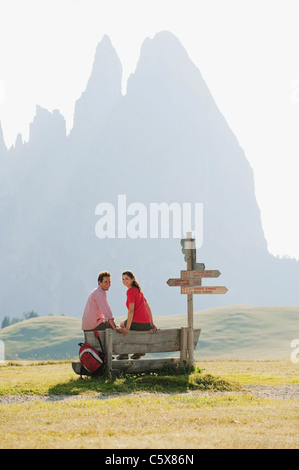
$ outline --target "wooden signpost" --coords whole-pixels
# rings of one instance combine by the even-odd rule
[[[181,279],[195,279],[210,278],[214,278],[219,277],[221,273],[220,272],[219,270],[213,270],[193,271],[183,271],[185,270],[181,271]]]
[[[185,260],[187,264],[187,270],[181,270],[181,277],[168,279],[167,284],[170,286],[177,286],[181,287],[181,294],[186,294],[187,296],[188,333],[188,362],[191,367],[194,361],[194,346],[193,309],[193,294],[224,294],[229,290],[223,286],[202,286],[202,279],[209,278],[218,278],[221,274],[219,270],[205,270],[205,264],[196,262],[196,251],[195,240],[192,236],[192,232],[187,232],[186,239],[181,239],[182,250],[185,256]]]
[[[223,286],[212,286],[210,287],[206,286],[202,286],[200,287],[182,287],[181,290],[181,294],[224,294],[227,292],[227,288]]]
[[[201,279],[185,279],[176,278],[172,279],[169,279],[166,283],[170,286],[201,286]]]

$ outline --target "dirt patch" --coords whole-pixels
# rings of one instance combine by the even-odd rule
[[[245,391],[243,392],[228,392],[194,391],[189,393],[206,396],[218,395],[230,393],[249,393],[257,397],[275,399],[280,399],[285,400],[292,399],[299,400],[299,385],[278,385],[274,386],[256,385],[248,385],[244,387]],[[0,397],[0,405],[19,404],[17,403],[44,401],[47,402],[68,401],[91,398],[102,399],[112,398],[116,396],[115,394],[111,395],[98,395],[95,397],[91,397],[84,395],[54,395],[46,397],[45,396],[21,395],[22,396],[14,395],[4,396]]]
[[[294,399],[299,400],[299,385],[279,385],[275,386],[253,385],[249,385],[245,387],[248,390],[255,396],[264,398],[279,399]]]

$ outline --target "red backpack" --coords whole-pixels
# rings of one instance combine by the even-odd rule
[[[92,346],[88,343],[79,343],[80,348],[79,351],[79,358],[81,365],[80,376],[84,375],[93,376],[99,375],[104,369],[107,363],[107,358],[104,351],[99,335],[98,331],[95,330],[94,332],[99,341],[102,351],[98,351]]]

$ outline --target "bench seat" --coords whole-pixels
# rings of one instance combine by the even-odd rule
[[[155,332],[153,330],[147,331],[129,331],[126,337],[110,329],[98,332],[107,356],[107,367],[109,372],[118,371],[135,372],[160,370],[166,368],[176,368],[186,366],[187,356],[188,334],[190,334],[188,328],[181,328],[165,329]],[[148,353],[153,354],[158,353],[175,352],[180,351],[180,357],[142,358],[138,360],[119,360],[113,359],[113,356],[121,354]],[[100,344],[93,331],[89,332],[84,332],[84,341],[100,351]],[[201,329],[192,329],[193,336],[194,348],[195,350],[198,341]],[[80,375],[81,366],[79,361],[72,364],[74,372]]]

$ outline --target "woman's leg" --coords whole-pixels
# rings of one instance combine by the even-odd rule
[[[131,326],[131,330],[140,331],[149,331],[151,328],[151,324],[149,323],[142,323],[132,322]],[[143,356],[145,356],[145,353],[136,353],[131,356],[131,359],[135,359],[135,360],[139,359]]]

